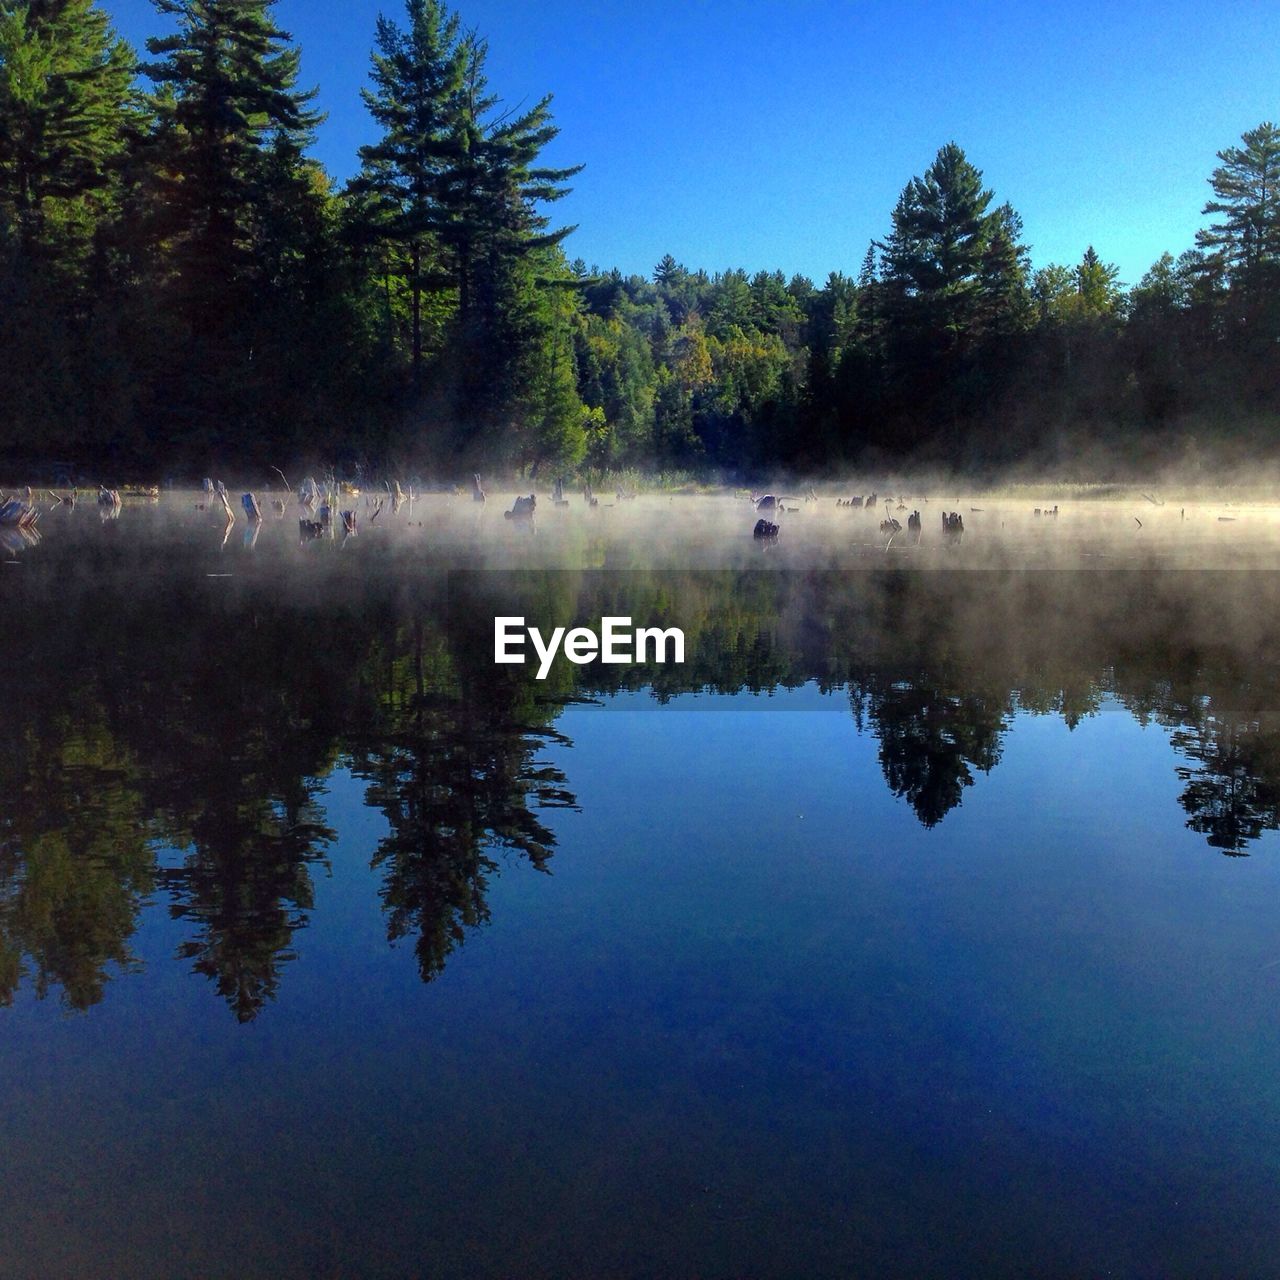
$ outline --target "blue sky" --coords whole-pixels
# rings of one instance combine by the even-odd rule
[[[960,143],[997,195],[1022,213],[1035,264],[1077,260],[1089,242],[1133,284],[1161,251],[1191,247],[1217,152],[1262,120],[1280,117],[1280,5],[1273,3],[914,3],[873,0],[654,0],[629,4],[614,0],[465,0],[455,7],[490,40],[490,83],[508,102],[531,101],[551,91],[562,133],[549,155],[556,163],[587,165],[557,214],[580,228],[565,244],[570,257],[647,274],[666,251],[692,267],[800,270],[820,283],[833,268],[855,274],[870,238],[884,235],[899,191],[949,139]],[[336,177],[348,177],[373,129],[360,101],[376,14],[402,15],[401,0],[278,0],[277,19],[302,45],[304,82],[320,87],[320,105],[330,113],[315,152]],[[149,0],[101,0],[123,34],[137,45],[160,28]]]

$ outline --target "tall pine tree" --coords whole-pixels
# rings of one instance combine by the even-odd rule
[[[385,17],[378,18],[372,62],[373,89],[363,91],[364,103],[383,132],[379,142],[361,148],[362,171],[352,190],[368,198],[364,211],[371,239],[393,252],[398,262],[383,269],[405,280],[410,300],[412,369],[415,386],[421,378],[424,349],[424,295],[453,287],[453,277],[441,261],[442,225],[445,214],[447,189],[459,156],[460,107],[468,51],[457,16],[436,0],[407,0],[407,28],[403,31]]]
[[[131,49],[112,31],[107,15],[91,0],[31,0],[25,4],[0,6],[0,236],[12,236],[23,255],[39,256],[44,267],[55,271],[79,266],[100,222],[108,215],[106,194],[128,143],[134,59]]]
[[[143,69],[154,82],[173,91],[156,97],[166,148],[158,157],[157,188],[169,220],[163,232],[183,311],[197,334],[208,337],[238,320],[257,276],[259,212],[278,178],[281,154],[296,162],[321,117],[307,106],[316,94],[296,89],[300,54],[272,19],[273,0],[155,0],[158,11],[177,20],[176,33],[147,41],[154,60]]]

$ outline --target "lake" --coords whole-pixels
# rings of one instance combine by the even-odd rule
[[[90,502],[45,512],[39,541],[9,536],[0,566],[6,636],[0,818],[0,1275],[46,1276],[1258,1276],[1275,1274],[1280,1173],[1280,565],[1271,510],[1104,504],[1033,517],[1029,500],[983,501],[958,545],[935,536],[936,510],[919,544],[886,546],[875,515],[799,506],[774,547],[754,544],[750,506],[726,497],[646,498],[599,509],[540,510],[536,530],[443,495],[361,517],[359,536],[300,542],[296,511],[228,531],[198,495],[170,494],[104,519]],[[494,616],[565,627],[617,614],[686,631],[685,664],[495,666]]]

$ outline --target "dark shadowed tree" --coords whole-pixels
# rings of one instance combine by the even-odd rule
[[[362,171],[352,188],[372,197],[366,211],[374,240],[393,252],[396,262],[386,270],[405,281],[410,300],[411,364],[415,385],[421,377],[424,346],[423,294],[439,293],[454,286],[453,274],[442,260],[446,194],[459,156],[459,116],[469,47],[459,32],[459,18],[435,0],[406,0],[407,27],[403,30],[385,17],[378,17],[372,61],[372,89],[361,91],[366,105],[383,134],[379,141],[361,148]]]

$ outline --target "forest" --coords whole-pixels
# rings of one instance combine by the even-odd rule
[[[1034,266],[1018,211],[992,191],[960,145],[948,141],[904,190],[860,264],[843,264],[820,282],[767,269],[704,271],[665,255],[647,278],[571,259],[553,210],[580,170],[548,166],[543,153],[558,133],[550,98],[510,107],[487,77],[488,41],[439,0],[410,0],[371,33],[367,140],[354,178],[340,185],[307,153],[323,122],[299,76],[299,46],[275,22],[272,0],[154,0],[160,33],[136,51],[115,35],[109,12],[92,0],[0,0],[0,456],[12,471],[63,466],[145,479],[301,463],[454,477],[476,466],[526,474],[635,470],[737,481],[779,471],[818,476],[864,466],[928,465],[993,471],[1016,462],[1104,471],[1167,463],[1256,463],[1275,454],[1280,372],[1280,129],[1264,121],[1219,153],[1194,246],[1165,253],[1132,284],[1090,246],[1078,262]]]

